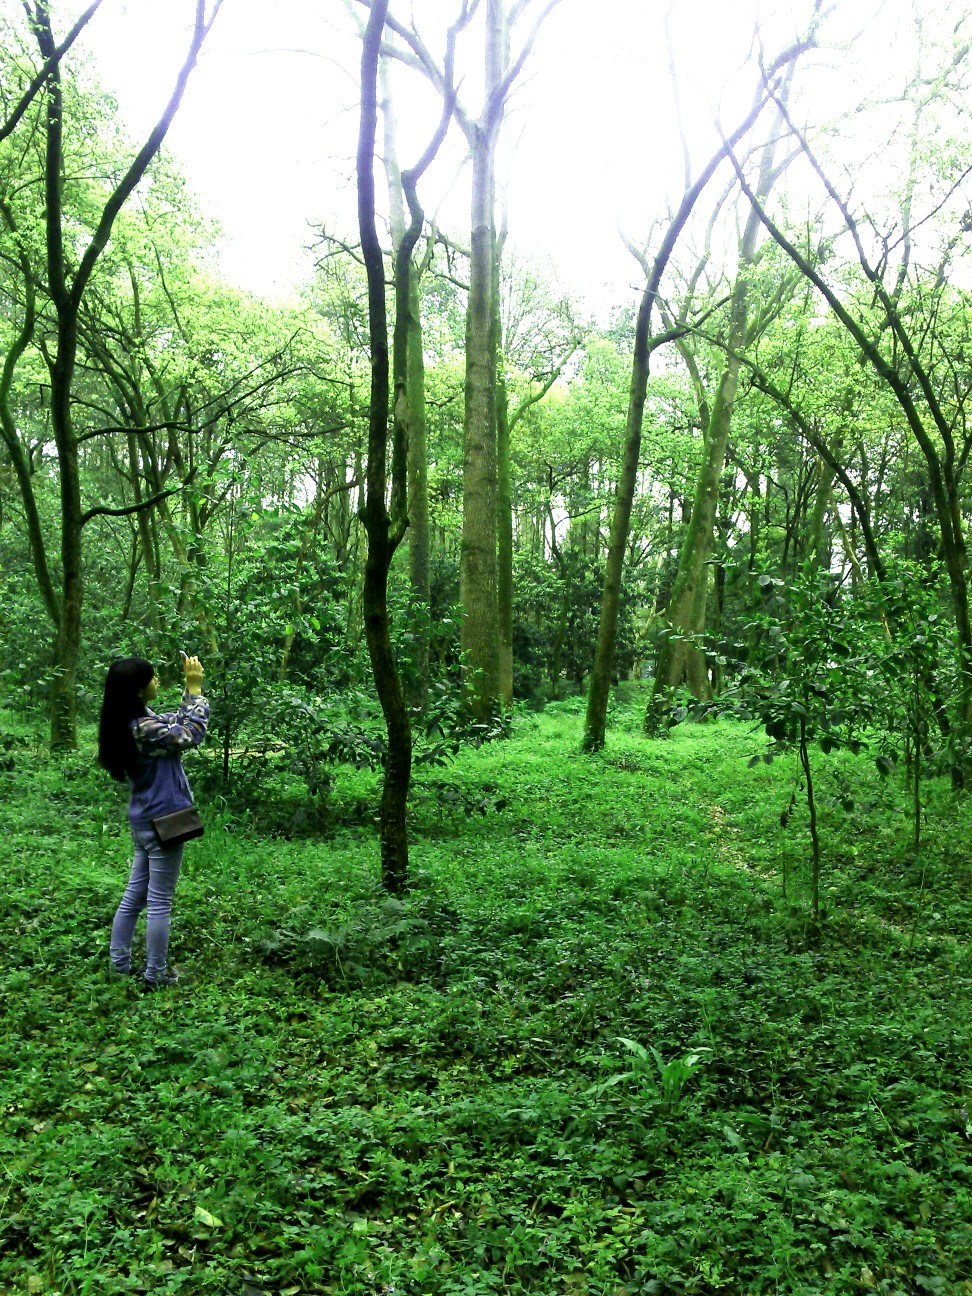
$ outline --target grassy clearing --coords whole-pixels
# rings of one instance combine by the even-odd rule
[[[186,981],[172,995],[141,996],[106,973],[107,929],[128,868],[121,800],[80,758],[55,767],[19,737],[0,776],[3,813],[0,981],[5,1029],[0,1047],[0,1293],[99,1293],[520,1293],[942,1293],[972,1292],[972,1189],[968,803],[930,786],[930,847],[921,861],[908,858],[907,794],[860,757],[821,757],[827,915],[821,939],[803,921],[805,824],[799,812],[780,829],[793,774],[787,762],[746,770],[760,739],[731,724],[679,729],[668,743],[640,738],[637,705],[619,711],[608,749],[598,759],[579,756],[580,707],[568,702],[517,721],[513,740],[464,754],[451,769],[422,772],[414,801],[414,895],[403,905],[379,894],[373,832],[352,822],[371,801],[373,775],[342,773],[333,792],[335,832],[323,842],[269,838],[212,804],[207,838],[190,846],[177,900],[173,953]]]

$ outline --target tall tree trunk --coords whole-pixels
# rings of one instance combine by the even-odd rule
[[[409,697],[411,707],[420,712],[425,710],[428,698],[430,659],[431,578],[430,573],[430,533],[428,487],[428,453],[425,402],[425,373],[418,276],[413,269],[409,279],[408,340],[407,357],[408,429],[407,470],[408,484],[408,543],[409,583],[412,602],[422,613],[417,625]]]
[[[822,457],[818,457],[815,473],[814,502],[808,527],[807,540],[807,552],[819,566],[824,567],[829,563],[830,550],[825,531],[826,516],[831,506],[834,477],[834,472]]]
[[[70,326],[75,322],[69,319],[66,327],[59,329],[58,358],[52,369],[51,418],[58,456],[61,515],[61,617],[54,643],[50,712],[51,725],[50,740],[52,750],[72,749],[77,746],[77,670],[80,653],[83,596],[82,549],[82,509],[77,444],[73,430],[70,409],[70,395],[76,349],[76,331]]]
[[[474,715],[481,721],[488,719],[500,696],[497,566],[497,454],[496,441],[497,311],[494,301],[496,279],[495,150],[506,101],[501,87],[508,52],[502,0],[487,0],[486,24],[484,113],[468,130],[472,167],[470,284],[467,304],[463,484],[463,518],[460,560],[460,594],[463,610],[462,647],[466,657],[467,686]]]
[[[380,814],[381,873],[383,886],[393,894],[405,891],[408,881],[408,852],[406,806],[411,770],[411,735],[409,719],[392,647],[387,602],[387,580],[392,557],[403,532],[391,535],[391,520],[386,505],[386,463],[389,405],[389,361],[383,256],[376,229],[375,207],[374,158],[377,123],[377,82],[379,49],[388,0],[375,0],[364,36],[361,65],[361,114],[357,156],[357,193],[359,229],[368,282],[369,327],[371,350],[371,386],[364,522],[368,540],[363,597],[365,630],[376,687],[386,724],[387,746]]]
[[[711,695],[708,677],[697,661],[702,655],[698,645],[688,639],[704,630],[709,571],[707,564],[712,546],[713,531],[734,401],[738,384],[739,362],[730,358],[726,363],[712,407],[688,530],[682,547],[667,614],[669,631],[658,652],[649,718],[656,716],[658,701],[687,678],[696,696],[703,699]],[[746,318],[745,287],[739,284],[734,295],[732,333],[744,331]]]
[[[420,66],[445,99],[466,137],[472,164],[470,279],[466,317],[463,453],[463,516],[460,552],[460,596],[463,607],[462,641],[465,682],[471,710],[482,721],[490,715],[500,698],[497,574],[497,463],[495,411],[498,336],[492,298],[496,250],[495,223],[495,156],[497,140],[511,89],[524,68],[542,23],[560,0],[546,0],[515,59],[510,58],[510,30],[528,9],[530,0],[485,0],[485,67],[483,109],[477,120],[470,117],[456,101],[449,65],[456,35],[471,22],[480,4],[465,2],[450,29],[446,71],[437,67],[418,31],[390,18],[387,23],[408,48],[405,61]]]
[[[460,567],[460,595],[463,608],[462,648],[466,656],[467,683],[473,712],[479,721],[487,720],[499,696],[499,651],[497,575],[497,470],[495,408],[496,359],[497,345],[493,299],[494,259],[494,138],[480,129],[473,152],[473,206],[469,296],[466,319],[466,356],[463,477],[463,516]]]
[[[660,290],[661,281],[675,245],[698,199],[720,164],[755,122],[764,105],[760,99],[743,122],[712,157],[695,182],[686,191],[655,258],[637,316],[625,432],[625,446],[612,519],[603,586],[598,637],[587,703],[583,749],[588,752],[598,751],[604,746],[607,709],[613,665],[623,566],[640,458],[642,428],[651,353],[660,342],[651,338],[651,315]],[[770,73],[777,71],[783,60],[779,60]]]
[[[400,393],[405,407],[395,410],[405,436],[407,475],[409,584],[412,608],[418,613],[412,624],[412,668],[406,686],[410,708],[420,714],[428,702],[430,614],[430,555],[427,434],[425,406],[425,370],[420,301],[421,268],[414,259],[414,240],[403,259],[401,253],[406,234],[406,196],[397,150],[397,133],[388,60],[383,58],[380,66],[384,136],[384,162],[388,185],[392,244],[396,262],[396,330],[405,316],[405,348],[393,348],[393,383],[397,401]],[[413,185],[412,200],[417,203]]]
[[[691,641],[704,632],[709,573],[707,563],[712,550],[715,520],[741,361],[739,353],[746,344],[750,321],[748,277],[756,260],[759,219],[751,209],[740,241],[737,275],[731,301],[726,359],[704,437],[703,459],[697,480],[690,524],[683,543],[667,615],[668,628],[658,652],[651,698],[646,712],[645,728],[651,734],[667,726],[668,699],[672,691],[686,681],[697,699],[711,699],[711,686],[700,643]],[[783,121],[778,114],[771,134],[761,154],[757,191],[763,201],[769,193],[774,179],[774,161]]]
[[[61,574],[60,618],[54,642],[50,710],[52,750],[76,747],[77,670],[80,651],[83,596],[82,533],[85,517],[82,507],[78,446],[72,423],[71,403],[78,344],[78,317],[82,301],[96,263],[109,242],[115,220],[161,146],[179,104],[205,38],[223,0],[214,0],[212,15],[207,19],[204,0],[196,0],[195,21],[189,51],[176,79],[176,86],[149,136],[103,205],[94,231],[71,278],[65,249],[65,223],[63,207],[64,107],[59,63],[60,53],[53,36],[50,12],[45,4],[37,5],[32,17],[33,33],[48,71],[45,78],[44,181],[47,285],[57,322],[55,351],[48,360],[51,383],[51,425],[57,452],[60,490]]]
[[[500,363],[497,369],[496,398],[497,486],[497,580],[499,647],[499,698],[507,709],[513,705],[513,548],[512,481],[509,408],[504,366]]]
[[[158,557],[150,514],[148,508],[140,508],[136,514],[137,539],[143,557],[148,596],[147,603],[148,619],[151,629],[157,633],[162,625],[156,589],[160,576]],[[129,478],[135,503],[141,506],[143,502],[141,459],[139,447],[139,434],[133,430],[127,433],[127,447],[129,463]]]

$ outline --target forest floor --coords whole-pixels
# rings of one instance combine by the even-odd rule
[[[89,753],[53,763],[10,715],[1,716],[0,962],[0,1293],[99,1296],[121,1293],[280,1294],[697,1293],[701,1296],[872,1292],[895,1296],[972,1293],[972,856],[969,799],[928,783],[925,849],[910,854],[909,795],[898,775],[883,782],[867,755],[818,754],[825,908],[819,933],[807,923],[805,808],[780,825],[794,782],[795,757],[747,769],[766,741],[738,723],[678,727],[666,742],[641,737],[637,697],[615,708],[607,749],[598,757],[579,756],[582,704],[570,701],[515,720],[512,739],[465,752],[448,768],[418,770],[413,801],[412,895],[396,902],[378,890],[374,773],[339,770],[331,792],[327,835],[270,835],[254,793],[248,815],[210,796],[207,837],[189,846],[178,894],[171,952],[184,980],[174,990],[147,996],[107,971],[107,931],[128,870],[123,793],[91,768]]]

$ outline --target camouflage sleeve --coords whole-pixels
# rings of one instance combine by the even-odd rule
[[[185,692],[179,710],[173,713],[150,714],[140,718],[133,723],[133,735],[137,748],[143,756],[173,755],[198,746],[205,738],[210,712],[209,702],[202,695],[191,695]]]

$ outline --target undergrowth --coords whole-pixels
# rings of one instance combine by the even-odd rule
[[[216,799],[206,809],[208,836],[190,845],[177,899],[172,951],[184,978],[174,993],[143,996],[106,973],[106,933],[128,869],[123,801],[81,755],[56,764],[20,733],[4,746],[0,983],[5,1025],[0,1050],[0,1293],[77,1296],[106,1293],[395,1293],[399,1296],[504,1292],[763,1294],[972,1292],[972,1190],[968,802],[930,783],[925,854],[908,854],[908,791],[847,751],[821,759],[825,913],[819,931],[806,922],[806,837],[798,808],[780,825],[795,773],[785,760],[747,770],[760,738],[739,725],[681,726],[664,742],[640,737],[640,706],[619,703],[605,753],[579,756],[581,713],[572,700],[516,720],[512,737],[417,774],[411,813],[413,892],[393,901],[377,889],[377,847],[368,815],[378,784],[373,771],[337,773],[327,837],[262,836],[240,811]]]

